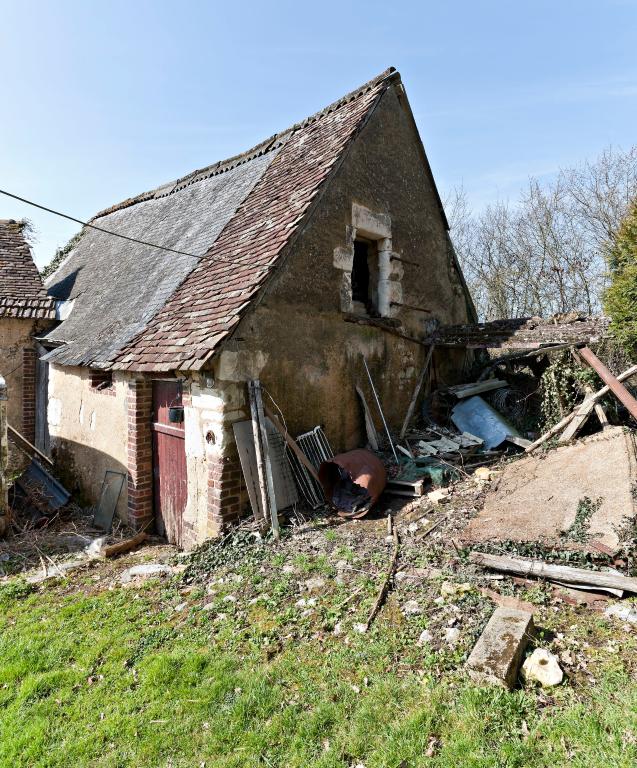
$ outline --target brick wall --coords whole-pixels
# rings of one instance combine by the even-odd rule
[[[226,446],[223,456],[209,457],[207,462],[208,472],[208,536],[216,536],[228,525],[239,520],[247,499],[247,494],[243,480],[239,458],[235,443]]]
[[[152,412],[152,381],[147,379],[137,379],[128,381],[127,403],[128,421],[128,516],[131,527],[138,530],[151,528],[153,520],[153,481],[151,424]]]
[[[33,444],[35,441],[35,387],[36,365],[36,350],[30,347],[25,347],[22,353],[23,357],[22,374],[22,422],[21,429],[23,436]]]

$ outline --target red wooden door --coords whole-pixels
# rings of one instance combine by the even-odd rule
[[[185,447],[185,433],[183,420],[170,420],[171,408],[177,419],[182,413],[182,387],[181,382],[170,380],[153,381],[153,421],[152,426],[153,448],[154,501],[156,523],[159,533],[167,538],[168,542],[178,545],[182,545],[182,521],[187,499],[187,477]]]

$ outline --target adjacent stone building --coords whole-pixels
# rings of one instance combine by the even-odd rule
[[[55,303],[47,294],[33,259],[25,234],[26,222],[4,219],[0,223],[0,375],[5,379],[7,396],[7,419],[9,424],[20,432],[31,442],[35,442],[36,430],[36,337],[50,327],[55,319]]]
[[[46,286],[66,318],[49,335],[49,426],[53,449],[65,461],[88,496],[96,498],[106,469],[123,472],[128,478],[118,511],[137,527],[154,524],[173,541],[186,547],[213,535],[245,510],[247,499],[233,437],[232,423],[249,418],[246,381],[257,377],[284,414],[292,435],[322,423],[334,449],[345,450],[364,443],[364,424],[355,389],[357,383],[367,388],[361,356],[367,360],[390,424],[400,426],[425,356],[423,347],[410,339],[423,339],[437,323],[463,323],[474,319],[473,308],[449,238],[447,221],[399,74],[390,70],[326,108],[241,155],[213,165],[107,209],[90,222],[97,227],[132,238],[127,241],[88,227]],[[444,380],[453,381],[464,353],[451,351],[435,356],[435,370]]]

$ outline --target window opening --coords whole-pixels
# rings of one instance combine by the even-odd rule
[[[354,255],[352,273],[352,300],[361,302],[367,306],[370,300],[369,290],[370,286],[369,253],[369,245],[366,241],[355,240],[354,245]]]

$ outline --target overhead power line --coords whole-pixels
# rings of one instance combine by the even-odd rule
[[[98,231],[107,235],[112,236],[132,242],[179,255],[185,255],[199,260],[203,257],[187,252],[178,250],[146,241],[138,239],[97,226],[74,217],[39,204],[4,190],[0,189],[0,193],[6,196],[49,213],[50,213]],[[216,257],[229,263],[234,263],[233,260]]]

